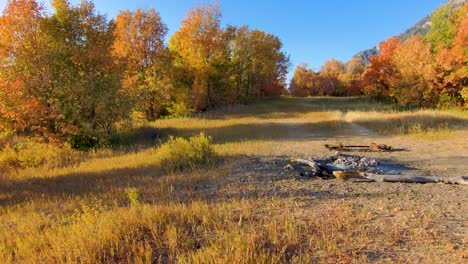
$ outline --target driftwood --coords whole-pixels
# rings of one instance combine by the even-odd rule
[[[322,169],[320,167],[319,163],[315,162],[315,161],[303,159],[298,159],[294,158],[290,161],[295,162],[304,165],[309,166],[313,172],[317,173],[318,172],[322,171]]]
[[[353,178],[376,182],[391,182],[414,183],[440,183],[451,184],[468,185],[468,177],[453,178],[449,178],[430,176],[397,175],[389,174],[377,174],[354,171],[350,171],[334,170],[329,166],[321,164],[318,162],[311,160],[293,158],[291,161],[310,167],[314,175],[318,176],[321,175],[327,175],[325,176],[333,175],[337,178],[343,180],[347,180]]]
[[[366,149],[369,151],[373,152],[390,151],[394,151],[395,149],[391,146],[385,144],[381,144],[371,143],[371,145],[344,145],[341,143],[336,144],[338,145],[332,145],[326,144],[323,146],[329,150],[333,150],[344,151],[352,149]]]
[[[453,184],[468,185],[468,180],[466,177],[454,178],[450,178],[430,176],[424,176],[402,175],[396,175],[374,174],[368,174],[366,173],[364,177],[367,179],[372,180],[378,182],[392,182],[415,183],[440,183]]]

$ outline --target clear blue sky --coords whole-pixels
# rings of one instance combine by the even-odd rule
[[[284,49],[291,57],[292,66],[290,73],[298,63],[307,63],[311,68],[318,69],[328,59],[332,57],[346,62],[355,54],[360,51],[374,46],[387,38],[401,33],[438,7],[446,2],[445,0],[324,0],[320,1],[310,0],[219,0],[222,9],[223,17],[222,21],[224,25],[228,24],[240,26],[246,24],[253,28],[263,30],[278,36],[284,44]],[[153,8],[157,10],[169,28],[169,36],[177,30],[188,9],[207,1],[199,0],[142,0],[128,1],[94,0],[97,10],[110,18],[114,18],[120,9]],[[0,0],[0,8],[2,11],[7,0]],[[71,0],[73,4],[80,0]]]

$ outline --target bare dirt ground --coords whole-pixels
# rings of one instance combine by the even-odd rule
[[[267,197],[271,196],[276,197],[291,198],[294,203],[300,203],[300,209],[283,208],[285,212],[292,214],[303,214],[306,218],[308,211],[312,211],[320,205],[333,201],[347,201],[368,211],[378,218],[387,218],[391,220],[395,213],[401,210],[414,211],[415,215],[429,212],[431,216],[430,227],[437,236],[444,236],[451,246],[446,251],[434,252],[425,252],[418,248],[410,248],[400,245],[378,258],[381,261],[389,261],[396,258],[405,262],[426,262],[431,259],[442,261],[446,255],[455,252],[462,255],[462,259],[454,260],[462,262],[467,259],[468,233],[468,188],[464,186],[438,184],[368,183],[349,181],[313,179],[299,176],[297,172],[287,170],[283,167],[289,163],[290,157],[311,158],[319,158],[333,153],[324,148],[324,144],[335,144],[339,142],[352,145],[365,145],[373,142],[390,145],[403,150],[394,152],[350,152],[350,154],[372,157],[382,161],[413,168],[413,173],[419,175],[429,175],[445,177],[460,177],[468,174],[468,128],[457,129],[435,137],[420,135],[384,135],[357,123],[346,121],[347,110],[341,110],[341,116],[335,121],[344,123],[336,126],[327,126],[325,134],[323,129],[316,131],[310,128],[309,119],[304,116],[302,122],[297,120],[298,116],[281,115],[281,123],[294,123],[286,128],[287,132],[280,138],[260,144],[252,150],[247,150],[245,155],[240,158],[233,159],[232,167],[225,177],[219,179],[214,196],[222,200],[234,197],[240,199]],[[257,133],[253,125],[251,133]]]

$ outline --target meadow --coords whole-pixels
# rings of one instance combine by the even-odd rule
[[[373,142],[388,144],[405,150],[397,152],[364,154],[379,159],[401,164],[419,170],[425,174],[452,177],[468,175],[468,112],[460,110],[405,109],[362,97],[334,98],[329,97],[297,98],[283,97],[246,105],[234,105],[188,117],[139,123],[116,135],[109,147],[89,153],[50,149],[27,154],[55,156],[28,168],[5,169],[0,178],[0,263],[314,263],[438,263],[465,263],[468,257],[466,218],[468,194],[463,186],[346,182],[305,178],[283,168],[291,157],[320,157],[331,153],[322,146],[327,143],[369,144]],[[31,158],[9,158],[17,161],[10,164],[30,164]]]

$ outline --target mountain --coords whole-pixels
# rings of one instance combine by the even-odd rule
[[[431,23],[432,13],[421,20],[412,27],[407,30],[398,36],[404,41],[415,35],[423,35],[427,34],[431,27]],[[367,65],[371,57],[380,53],[379,45],[378,45],[370,49],[364,50],[356,54],[354,57],[360,58],[363,62],[363,63]],[[446,4],[450,5],[453,8],[459,7],[468,1],[468,0],[449,0]]]

